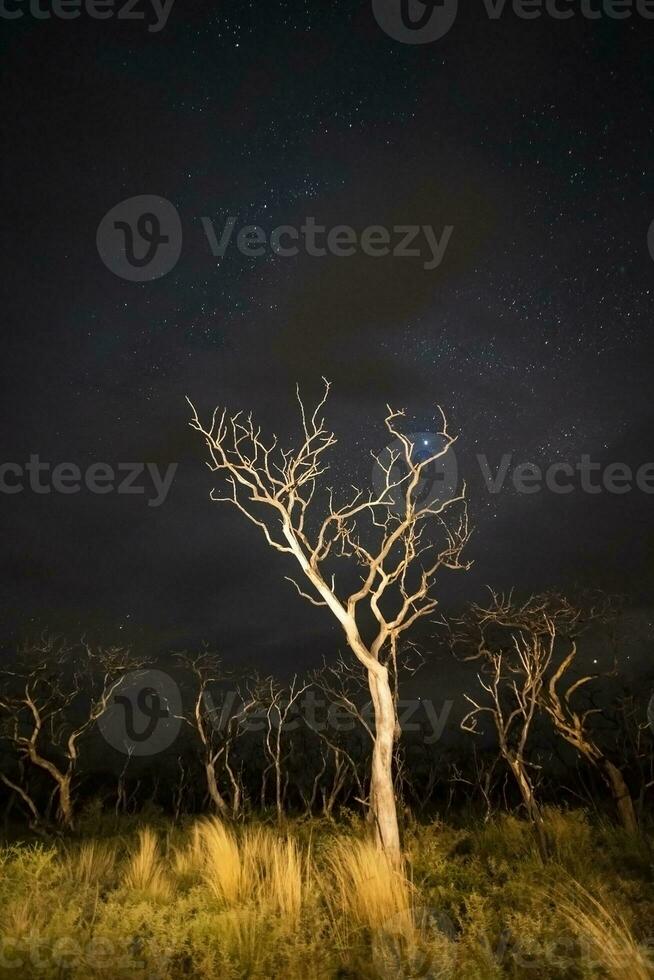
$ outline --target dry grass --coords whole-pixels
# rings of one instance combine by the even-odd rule
[[[34,896],[29,897],[25,896],[8,902],[3,912],[3,935],[14,940],[19,940],[35,932],[38,933],[47,923],[41,914],[35,915]]]
[[[107,882],[113,878],[116,862],[116,846],[106,842],[92,840],[84,843],[77,849],[66,852],[64,860],[64,866],[67,877],[80,887],[95,887]]]
[[[203,879],[210,892],[217,898],[228,904],[236,903],[244,897],[247,882],[237,841],[234,833],[216,817],[201,821],[190,845],[193,849],[192,861],[200,868]]]
[[[576,881],[571,880],[569,884],[559,886],[551,891],[551,896],[572,931],[579,940],[583,959],[590,970],[601,972],[612,980],[650,980],[654,974],[651,963],[643,950],[636,941],[623,915],[610,908],[608,900],[596,897]]]
[[[242,847],[244,874],[250,886],[249,891],[252,898],[259,904],[267,907],[277,914],[288,917],[293,921],[297,921],[301,911],[308,873],[309,857],[303,858],[297,841],[289,837],[281,838],[267,828],[250,828],[243,834]]]
[[[265,921],[261,913],[255,910],[244,908],[233,908],[227,910],[221,918],[220,926],[223,948],[229,957],[240,965],[244,976],[256,975],[268,937],[265,928]]]
[[[635,937],[646,935],[654,918],[649,853],[631,848],[628,873],[624,838],[579,814],[560,813],[550,829],[557,841],[556,858],[546,870],[533,850],[530,827],[517,819],[496,819],[491,826],[453,829],[442,823],[417,827],[407,838],[407,864],[398,870],[376,849],[363,822],[339,833],[333,824],[289,822],[287,833],[258,822],[236,827],[211,817],[172,827],[162,818],[135,833],[133,823],[119,836],[115,824],[80,843],[22,844],[0,849],[0,939],[9,961],[24,960],[23,976],[97,980],[110,974],[130,978],[254,980],[334,980],[337,976],[369,980],[417,977],[513,980],[522,975],[560,980],[643,980],[654,977],[650,961]],[[0,978],[19,974],[4,972],[0,955]]]
[[[174,850],[173,865],[178,876],[201,881],[212,895],[225,906],[251,902],[271,912],[298,921],[308,880],[309,855],[303,855],[297,842],[289,837],[281,837],[267,827],[246,828],[240,835],[214,817],[198,821],[191,830],[190,839],[185,848]]]
[[[185,847],[173,849],[172,864],[177,876],[189,882],[201,882],[215,899],[225,906],[250,903],[296,922],[300,914],[309,879],[310,854],[302,852],[297,841],[290,837],[281,837],[268,827],[258,826],[244,829],[240,834],[220,821],[217,817],[197,821],[190,830],[190,838]]]
[[[123,879],[125,887],[144,894],[151,898],[158,899],[167,899],[171,893],[171,884],[167,876],[161,859],[158,840],[156,834],[150,828],[146,827],[138,831],[138,845],[131,857]]]
[[[407,878],[404,869],[396,869],[384,854],[379,852],[373,843],[367,840],[338,839],[332,846],[327,857],[327,870],[331,885],[326,895],[332,918],[335,924],[344,920],[348,928],[375,930],[383,929],[392,923],[393,930],[409,936],[415,932],[413,909],[413,887]]]

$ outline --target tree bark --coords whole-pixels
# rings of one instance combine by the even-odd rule
[[[525,770],[524,765],[520,760],[514,760],[511,767],[517,780],[528,816],[534,827],[540,856],[544,863],[549,858],[549,850],[543,818],[532,787],[531,782]]]
[[[59,822],[69,829],[73,829],[73,809],[71,795],[71,779],[69,775],[64,775],[59,782],[59,790],[57,815]]]
[[[370,804],[374,820],[376,839],[379,847],[384,850],[393,864],[398,866],[401,862],[400,839],[392,769],[396,722],[396,710],[387,669],[379,664],[378,669],[367,673],[374,711],[375,727],[371,773]]]
[[[205,767],[206,771],[207,783],[208,791],[211,799],[214,805],[222,817],[227,818],[230,816],[229,809],[218,788],[214,766],[211,762],[207,762]]]
[[[623,827],[628,833],[638,835],[638,824],[632,798],[621,771],[607,759],[603,759],[603,765],[609,787],[618,812],[619,819]]]
[[[72,829],[74,825],[72,796],[71,792],[72,784],[72,773],[69,766],[68,772],[63,772],[47,759],[39,754],[34,743],[34,739],[29,739],[27,743],[27,754],[31,762],[35,765],[46,771],[56,784],[52,795],[57,797],[57,821],[68,829]]]
[[[31,818],[29,824],[32,829],[38,827],[41,821],[40,815],[34,802],[27,792],[19,785],[15,783],[0,772],[0,780],[15,794],[20,797],[28,808],[31,814]],[[13,794],[10,798],[10,804],[14,801]],[[6,812],[9,813],[9,805]]]

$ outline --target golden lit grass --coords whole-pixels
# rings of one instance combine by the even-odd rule
[[[146,827],[138,831],[138,845],[131,857],[124,878],[124,885],[128,888],[145,894],[149,897],[155,899],[163,899],[169,897],[171,889],[160,854],[157,836],[150,828]]]
[[[228,906],[244,903],[252,903],[295,921],[300,914],[308,875],[309,861],[308,856],[304,856],[297,842],[291,838],[281,838],[267,827],[248,828],[239,835],[216,817],[199,820],[193,827],[190,839],[185,848],[176,850],[173,856],[173,865],[178,876],[200,880],[215,899]]]
[[[265,950],[268,937],[266,933],[265,922],[258,911],[240,908],[226,910],[221,916],[219,925],[222,948],[230,958],[239,964],[244,976],[256,975],[263,954]]]
[[[10,945],[29,936],[45,935],[53,923],[53,901],[57,901],[61,909],[60,921],[64,916],[69,899],[62,888],[62,884],[65,879],[67,867],[58,861],[56,848],[37,843],[32,845],[20,845],[4,849],[0,863],[0,934],[3,941],[8,941]]]
[[[246,879],[250,886],[250,894],[259,904],[264,905],[293,922],[300,916],[311,859],[302,855],[297,841],[289,837],[281,839],[265,827],[245,830],[242,841],[243,865]]]
[[[87,958],[86,945],[97,937],[130,967],[143,961],[146,976],[156,969],[163,980],[176,980],[178,976],[257,980],[280,975],[292,980],[322,980],[339,975],[371,980],[424,976],[516,980],[526,963],[533,976],[600,977],[640,980],[654,977],[645,953],[634,937],[646,933],[654,908],[649,889],[649,864],[635,854],[626,878],[623,839],[616,836],[613,849],[601,848],[607,833],[581,814],[554,813],[548,828],[555,845],[555,858],[545,870],[532,847],[529,825],[502,818],[490,829],[453,830],[441,824],[419,826],[406,837],[412,864],[398,870],[352,826],[347,836],[315,823],[288,823],[288,833],[254,821],[238,827],[212,817],[173,828],[161,817],[132,838],[132,823],[121,838],[111,826],[113,837],[0,848],[0,934],[21,957],[34,941],[45,956],[59,957],[57,944],[74,938],[83,948],[78,962],[65,960],[68,980],[92,980],[103,976]],[[132,844],[126,860],[119,857],[128,840]]]
[[[624,917],[611,909],[577,882],[572,879],[568,885],[561,885],[551,890],[549,896],[556,904],[559,911],[580,942],[583,958],[591,963],[595,973],[598,969],[612,980],[650,980],[654,975],[654,969],[651,962],[636,941]]]
[[[327,906],[330,934],[342,956],[349,957],[353,950],[358,950],[350,966],[355,973],[384,980],[391,977],[443,977],[452,975],[456,947],[432,920],[431,909],[417,905],[418,892],[408,877],[405,865],[397,868],[371,841],[341,837],[329,846],[319,878]]]
[[[202,844],[200,822],[196,821],[189,830],[189,839],[183,846],[171,848],[171,864],[177,878],[182,883],[194,882],[200,879],[204,865],[204,854]]]
[[[330,884],[325,893],[333,924],[341,923],[361,929],[377,930],[391,927],[394,932],[410,936],[415,932],[413,909],[413,888],[403,869],[396,869],[385,855],[379,851],[371,841],[342,838],[336,840],[329,849],[326,860],[326,874]]]
[[[228,904],[233,904],[245,897],[248,882],[245,875],[240,852],[234,833],[215,817],[200,822],[198,835],[192,840],[193,858],[201,867],[203,880],[210,892],[217,898]]]
[[[82,843],[79,848],[65,853],[65,861],[64,865],[67,878],[77,885],[84,887],[92,887],[99,886],[110,881],[113,877],[116,863],[116,846],[102,841],[92,840]]]
[[[33,933],[37,934],[45,931],[47,924],[47,917],[44,913],[43,908],[36,908],[35,896],[31,896],[18,898],[11,901],[5,906],[2,916],[2,930],[3,938],[18,941]]]

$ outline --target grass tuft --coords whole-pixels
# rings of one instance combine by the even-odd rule
[[[579,940],[582,961],[590,973],[599,971],[612,980],[650,980],[654,975],[654,970],[645,950],[639,946],[622,914],[611,908],[607,900],[592,894],[578,882],[572,880],[568,883],[559,885],[552,890],[551,895],[569,927]]]
[[[124,887],[143,894],[152,899],[167,899],[171,893],[171,885],[166,875],[164,866],[160,854],[157,836],[151,828],[146,827],[138,830],[138,845],[131,857],[124,878]]]

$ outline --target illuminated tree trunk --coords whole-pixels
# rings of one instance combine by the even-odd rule
[[[229,809],[218,788],[214,764],[210,761],[205,765],[208,792],[213,804],[222,817],[227,818],[230,816]]]
[[[549,853],[543,818],[535,796],[532,784],[523,762],[515,758],[510,765],[519,787],[528,816],[535,829],[539,853],[542,860],[546,862]]]
[[[63,772],[53,763],[38,752],[35,746],[36,737],[34,736],[26,743],[27,754],[30,761],[35,765],[47,772],[56,785],[57,801],[57,819],[59,823],[68,829],[72,829],[73,825],[72,780],[72,771]],[[34,729],[37,734],[40,728]]]
[[[608,759],[604,759],[603,766],[612,796],[617,809],[619,818],[622,825],[627,832],[635,835],[638,834],[638,825],[632,798],[621,771],[612,763]]]
[[[378,671],[369,671],[368,677],[374,711],[375,726],[371,773],[370,802],[378,845],[383,849],[394,864],[400,864],[400,842],[396,801],[393,780],[393,751],[396,727],[396,712],[387,669],[381,665]]]
[[[73,809],[71,797],[71,776],[65,775],[59,780],[58,817],[59,821],[69,829],[73,827]]]

